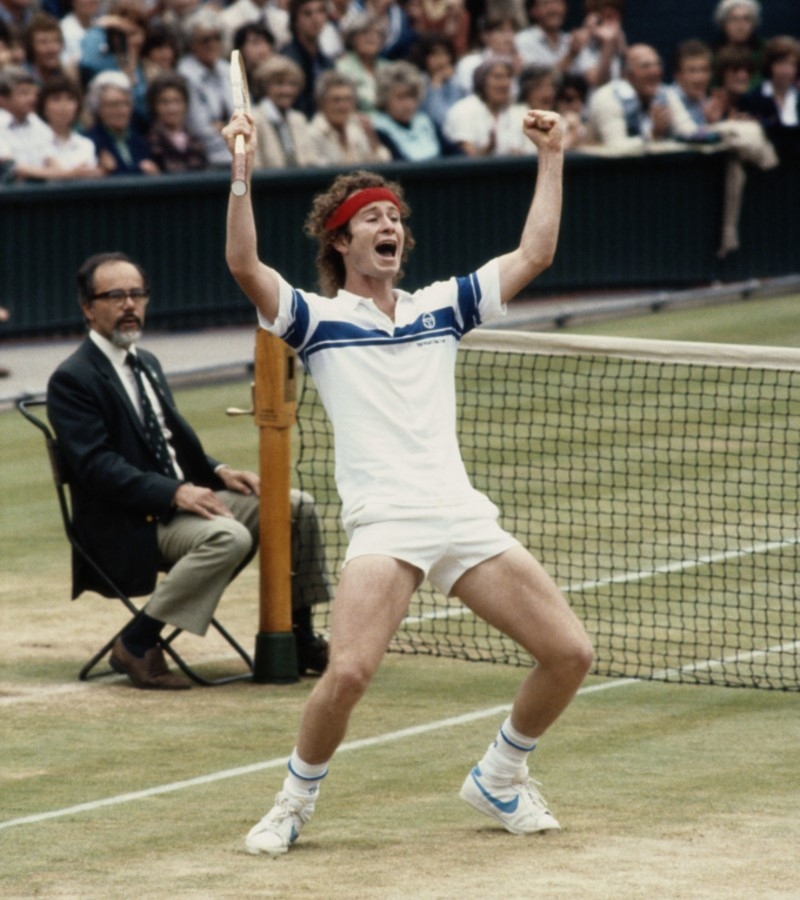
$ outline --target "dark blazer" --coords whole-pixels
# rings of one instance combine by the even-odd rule
[[[173,143],[164,127],[157,123],[152,126],[148,134],[148,142],[150,150],[150,157],[158,166],[161,171],[170,174],[191,171],[201,171],[209,168],[209,162],[204,143],[200,138],[193,134],[188,134],[188,142],[185,150],[181,150]]]
[[[316,56],[311,56],[305,48],[295,37],[281,50],[281,55],[287,57],[299,65],[305,77],[304,85],[293,104],[294,108],[301,112],[310,120],[317,110],[314,94],[316,80],[321,73],[334,68],[334,62],[326,55],[320,51]]]
[[[147,441],[141,421],[110,361],[88,337],[55,371],[48,382],[47,409],[68,472],[75,530],[80,541],[127,595],[140,596],[151,593],[156,583],[160,559],[157,544],[157,522],[169,520],[173,514],[172,499],[181,482],[158,473],[156,458]],[[187,481],[218,490],[224,486],[213,470],[220,463],[206,456],[195,432],[178,412],[160,364],[153,354],[137,348],[138,357],[151,375],[161,402],[180,466]],[[73,551],[73,599],[86,589],[110,596],[110,590],[80,556]]]
[[[142,161],[151,159],[150,147],[145,139],[132,128],[130,129],[125,142],[131,155],[131,162],[129,163],[121,156],[115,138],[100,122],[86,132],[86,136],[92,140],[95,146],[98,158],[102,151],[108,151],[116,162],[116,168],[108,174],[113,175],[143,175],[140,165]]]
[[[787,126],[782,124],[778,107],[773,97],[763,94],[763,84],[743,97],[740,106],[742,111],[750,113],[761,123],[767,137],[773,144],[777,153],[781,160],[789,158],[800,158],[800,126]],[[796,115],[800,118],[800,95],[798,95]]]

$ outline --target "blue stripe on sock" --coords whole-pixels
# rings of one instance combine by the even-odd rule
[[[500,727],[499,734],[507,744],[517,750],[523,752],[530,752],[534,750],[536,746],[536,740],[533,744],[526,746],[520,745],[511,740]]]
[[[304,781],[308,781],[310,782],[322,780],[328,773],[327,767],[324,772],[320,775],[316,776],[306,776],[302,775],[295,771],[291,764],[290,760],[287,765],[290,773],[294,776]]]

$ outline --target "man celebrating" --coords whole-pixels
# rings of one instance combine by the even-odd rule
[[[227,260],[233,276],[257,308],[260,323],[296,349],[315,382],[334,429],[337,483],[349,545],[334,601],[329,665],[306,703],[287,776],[270,812],[247,834],[246,847],[250,853],[284,854],[311,816],[329,761],[344,737],[351,712],[368,687],[418,585],[425,579],[522,645],[538,662],[522,682],[509,716],[481,761],[469,773],[460,792],[464,800],[514,833],[531,833],[560,827],[528,775],[527,758],[541,736],[573,698],[591,663],[592,649],[583,628],[542,566],[497,524],[498,508],[470,485],[456,440],[454,375],[458,339],[477,325],[504,314],[505,304],[553,261],[562,211],[563,125],[556,113],[528,111],[523,130],[539,151],[535,196],[517,249],[490,261],[475,272],[410,293],[394,287],[413,242],[406,222],[409,212],[399,186],[367,171],[343,174],[315,200],[305,229],[321,243],[316,260],[323,296],[292,288],[276,270],[259,261],[250,193],[229,199]],[[250,116],[237,113],[223,132],[231,149],[238,134],[245,139],[249,174],[256,142]]]
[[[630,46],[626,54],[623,78],[609,83],[595,91],[589,103],[589,119],[590,139],[605,146],[612,152],[621,154],[642,152],[649,143],[690,136],[696,129],[684,107],[668,95],[662,82],[663,69],[659,55],[654,48],[643,44]]]
[[[95,254],[84,262],[77,275],[80,305],[89,328],[88,337],[50,378],[47,397],[48,413],[69,471],[74,525],[79,538],[90,547],[101,568],[131,597],[154,593],[145,607],[116,641],[110,661],[113,668],[129,677],[137,688],[175,690],[190,688],[190,682],[168,670],[158,638],[166,623],[202,636],[206,632],[225,587],[258,547],[259,479],[254,473],[233,469],[206,455],[196,434],[178,412],[157,357],[138,347],[150,294],[144,270],[121,252]],[[327,663],[327,645],[311,631],[311,604],[328,600],[328,587],[313,497],[293,491],[293,619],[300,670],[323,671]],[[73,598],[88,589],[107,594],[108,587],[82,558],[73,555]],[[170,571],[156,584],[159,567]]]

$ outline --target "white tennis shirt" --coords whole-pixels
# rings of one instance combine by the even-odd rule
[[[412,293],[398,290],[394,322],[371,301],[342,290],[333,299],[295,289],[281,278],[279,312],[274,324],[259,316],[261,326],[280,337],[295,350],[314,381],[334,431],[336,484],[343,505],[342,518],[347,529],[382,517],[386,506],[436,507],[477,501],[484,497],[471,486],[461,458],[456,435],[455,364],[459,339],[474,327],[505,314],[505,305],[501,303],[498,266],[494,259],[473,274],[436,283]],[[488,498],[489,515],[495,511]]]

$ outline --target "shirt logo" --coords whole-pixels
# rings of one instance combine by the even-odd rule
[[[422,323],[425,328],[429,330],[434,328],[436,323],[434,315],[431,313],[425,313],[422,318]]]

